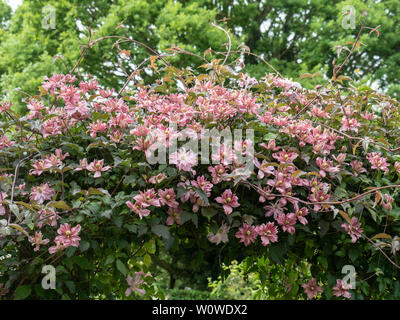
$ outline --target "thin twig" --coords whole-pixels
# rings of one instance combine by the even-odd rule
[[[211,23],[212,26],[217,28],[222,31],[227,35],[228,39],[228,50],[223,61],[222,65],[226,65],[225,64],[230,55],[231,51],[231,44],[232,46],[231,38],[228,32],[223,28],[219,26],[214,22]]]

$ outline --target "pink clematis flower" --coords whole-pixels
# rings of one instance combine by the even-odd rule
[[[53,211],[49,209],[47,209],[39,211],[40,217],[39,215],[39,220],[37,224],[38,227],[41,228],[45,225],[56,226],[57,226],[57,220],[61,219],[61,218],[57,213],[56,211]]]
[[[196,188],[203,190],[204,192],[207,196],[208,198],[211,194],[211,192],[213,185],[213,184],[206,180],[204,176],[198,176],[196,180],[191,181],[192,186],[193,186]]]
[[[254,162],[255,166],[259,169],[257,177],[259,179],[264,179],[262,178],[267,177],[270,175],[274,172],[274,167],[270,165],[267,164],[269,163],[265,161],[267,160],[263,160],[261,164],[260,163],[256,157],[254,160]]]
[[[213,232],[209,233],[207,237],[209,241],[216,244],[217,245],[219,245],[221,242],[226,243],[229,241],[228,236],[228,232],[229,234],[230,227],[224,223],[223,223],[219,229],[218,230],[216,234],[212,233]]]
[[[106,132],[108,129],[108,125],[104,123],[100,120],[96,120],[98,121],[91,123],[89,131],[91,132],[90,135],[93,139],[94,138],[96,137],[98,132]]]
[[[394,199],[389,194],[385,194],[385,196],[384,194],[385,200],[382,200],[382,205],[385,209],[389,211],[392,210],[392,204]]]
[[[293,163],[293,162],[298,156],[298,154],[297,153],[284,150],[280,151],[280,152],[272,154],[273,157],[277,160],[282,163]]]
[[[233,208],[239,207],[241,205],[238,203],[238,199],[236,195],[234,195],[230,189],[228,189],[224,191],[221,197],[217,197],[215,200],[219,203],[222,204],[224,209],[226,215],[227,214],[228,215],[232,213]]]
[[[317,202],[316,203],[313,208],[314,211],[317,212],[320,210],[321,210],[322,206],[321,202],[325,202],[329,200],[330,196],[327,192],[326,190],[320,189],[313,192],[313,193],[309,195],[308,199],[313,202]]]
[[[10,141],[7,137],[7,136],[4,135],[3,137],[0,137],[0,149],[2,149],[8,147],[9,147],[15,144],[15,142],[14,141]]]
[[[290,189],[292,187],[291,182],[286,176],[284,173],[276,171],[274,174],[275,175],[275,179],[269,179],[267,182],[268,185],[275,188],[281,193],[284,194],[286,191],[286,189]]]
[[[197,173],[193,169],[194,166],[196,166],[198,161],[197,156],[194,152],[190,150],[186,150],[185,148],[182,148],[178,150],[180,151],[175,152],[170,155],[170,163],[176,165],[178,169],[183,171],[192,172],[193,174]]]
[[[182,213],[182,209],[178,208],[170,207],[167,212],[169,216],[168,217],[166,221],[166,224],[170,226],[176,223],[176,224],[181,225],[182,223],[181,217]]]
[[[151,213],[150,210],[146,209],[147,206],[149,206],[141,201],[136,201],[134,205],[131,201],[127,201],[126,204],[132,211],[138,215],[139,215],[140,220],[141,219],[146,216],[147,216]]]
[[[41,175],[47,168],[48,170],[48,166],[44,160],[37,160],[39,161],[35,161],[32,165],[33,169],[32,168],[29,172],[29,174],[34,175]]]
[[[275,196],[269,194],[271,194],[272,193],[270,187],[268,186],[266,186],[262,188],[259,185],[260,190],[259,192],[260,196],[259,198],[259,202],[263,203],[267,200],[271,200],[275,199]]]
[[[277,220],[278,224],[282,226],[283,231],[285,231],[291,234],[293,234],[295,233],[295,229],[294,225],[295,225],[297,221],[297,217],[296,214],[292,213],[286,214],[286,215],[282,213],[282,214],[279,215],[276,220]]]
[[[162,182],[163,180],[167,178],[168,177],[164,174],[161,173],[155,176],[152,176],[149,180],[150,183],[154,184],[158,184]]]
[[[146,126],[144,125],[140,125],[130,131],[130,134],[134,135],[138,137],[142,137],[146,136],[150,133],[150,129]]]
[[[294,207],[295,207],[295,214],[299,222],[303,224],[304,225],[308,224],[308,220],[304,217],[309,214],[309,212],[308,208],[304,207],[300,209],[299,208],[297,202]]]
[[[320,171],[319,172],[322,177],[326,177],[326,172],[335,173],[339,172],[340,171],[340,167],[337,167],[333,166],[333,161],[331,160],[326,160],[325,156],[323,159],[319,157],[316,160],[316,164],[320,167]]]
[[[307,112],[311,115],[315,117],[329,118],[329,114],[322,108],[317,106],[313,106],[311,112]]]
[[[142,295],[145,294],[146,291],[145,290],[140,288],[141,285],[143,285],[144,281],[145,278],[149,276],[151,277],[151,275],[150,273],[144,274],[144,272],[140,271],[142,272],[135,272],[135,278],[133,278],[129,275],[128,275],[126,280],[129,286],[127,290],[125,291],[125,295],[128,296],[133,292],[137,292]],[[142,278],[143,276],[143,280]]]
[[[142,202],[146,207],[149,206],[161,207],[160,201],[157,197],[155,190],[152,188],[145,191],[146,192],[140,191],[139,190],[139,194],[132,198],[138,202]]]
[[[104,164],[104,159],[100,160],[95,160],[88,165],[86,169],[89,171],[94,172],[95,172],[94,177],[95,178],[97,178],[101,176],[101,173],[109,170],[113,167],[109,166],[103,166]]]
[[[374,114],[367,111],[363,114],[361,114],[361,117],[365,119],[366,120],[370,120],[370,121],[374,119]]]
[[[345,115],[342,119],[342,126],[340,129],[340,131],[351,131],[358,132],[358,127],[362,126],[361,125],[355,118],[349,118],[346,116]]]
[[[0,201],[4,201],[7,196],[8,195],[4,192],[0,192]],[[5,208],[1,203],[0,206],[0,215],[4,215],[6,211],[5,212]]]
[[[61,251],[68,247],[68,246],[64,244],[61,240],[56,240],[55,238],[54,242],[57,244],[54,246],[50,246],[48,250],[50,254],[53,254],[59,251]]]
[[[12,105],[12,102],[0,102],[0,113],[6,111],[10,109]]]
[[[271,243],[276,242],[278,241],[278,237],[277,235],[278,231],[278,227],[272,222],[268,222],[267,224],[263,224],[256,227],[256,231],[261,238],[262,244],[264,246],[266,246]]]
[[[400,174],[400,162],[396,161],[394,165],[394,168],[396,172]]]
[[[337,279],[337,282],[335,287],[333,287],[333,295],[337,296],[338,297],[342,296],[349,299],[350,297],[351,299],[351,293],[347,290],[351,289],[351,285],[343,282],[341,279]]]
[[[33,245],[31,246],[35,246],[34,250],[35,252],[39,250],[40,249],[40,245],[44,245],[48,244],[50,240],[48,239],[43,239],[43,236],[41,232],[36,232],[34,236],[30,236],[29,238],[29,242]]]
[[[223,180],[223,177],[226,173],[225,167],[223,165],[219,164],[215,166],[210,166],[209,165],[208,170],[211,174],[212,178],[212,182],[213,184],[217,184]]]
[[[276,151],[280,149],[282,147],[278,147],[277,148],[275,139],[271,139],[271,141],[270,139],[267,146],[265,143],[263,143],[259,145],[268,150]]]
[[[170,189],[166,189],[162,190],[163,189],[158,190],[158,194],[160,198],[159,201],[161,205],[166,205],[173,208],[177,208],[179,204],[175,199],[176,199],[176,195],[174,189],[172,188],[168,188]]]
[[[306,284],[304,284],[300,285],[304,288],[304,290],[307,295],[308,299],[312,299],[318,296],[318,294],[323,292],[323,288],[317,285],[316,280],[317,279],[313,278]]]
[[[58,135],[62,133],[63,125],[61,118],[57,117],[55,117],[45,121],[42,125],[41,132],[43,136],[43,138],[47,138],[49,136],[53,136]]]
[[[388,165],[389,167],[389,163],[387,163],[387,159],[383,157],[381,157],[381,152],[371,152],[373,153],[368,153],[366,157],[367,157],[372,166],[371,167],[372,169],[376,169],[384,171],[386,175],[389,172]]]
[[[249,244],[254,242],[257,236],[256,228],[245,223],[244,223],[242,227],[240,227],[238,232],[235,234],[236,238],[241,239],[240,242],[243,242],[245,246],[248,246]]]
[[[341,225],[350,236],[351,236],[352,240],[353,243],[357,241],[358,238],[360,238],[363,231],[363,230],[360,223],[356,217],[352,217],[351,220],[351,224],[347,223]]]
[[[86,158],[84,158],[80,160],[80,166],[75,169],[75,171],[80,171],[85,169],[86,171],[88,164],[88,163]]]
[[[368,172],[367,171],[364,167],[363,169],[363,164],[362,162],[357,160],[354,160],[350,162],[350,164],[354,172],[353,174],[356,178],[360,173]]]
[[[50,199],[56,194],[55,190],[50,187],[47,183],[46,183],[39,186],[35,187],[32,188],[30,195],[30,199],[31,201],[35,201],[41,204],[45,201]]]
[[[273,204],[262,207],[266,210],[265,215],[267,217],[273,216],[275,220],[276,219],[279,215],[284,213],[284,210],[286,210],[285,205],[287,205],[281,202],[282,201],[278,201]]]
[[[59,235],[55,238],[55,242],[59,242],[64,244],[64,245],[68,247],[71,246],[78,247],[81,239],[78,235],[81,229],[81,227],[79,224],[74,227],[70,228],[72,227],[67,223],[61,225],[57,231]]]

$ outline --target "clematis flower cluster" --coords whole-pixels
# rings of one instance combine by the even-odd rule
[[[79,224],[74,227],[72,227],[67,223],[61,225],[57,231],[58,235],[54,240],[55,244],[56,245],[49,248],[49,253],[53,254],[57,252],[65,249],[71,246],[75,247],[79,247],[79,245],[81,238],[77,235],[79,234],[81,230],[81,226]]]
[[[356,108],[346,105],[339,109],[337,97],[324,88],[305,90],[299,83],[271,74],[260,80],[241,74],[229,84],[215,83],[211,77],[194,78],[177,91],[162,92],[163,88],[137,87],[131,96],[119,94],[114,89],[100,88],[97,79],[87,77],[81,81],[72,75],[55,74],[44,79],[42,95],[52,99],[31,98],[27,102],[28,113],[24,118],[23,136],[15,134],[19,125],[0,133],[0,156],[8,157],[23,145],[27,146],[8,165],[15,168],[2,167],[0,178],[0,215],[22,225],[14,225],[13,235],[29,234],[25,239],[34,252],[47,252],[54,254],[71,246],[79,247],[81,224],[98,222],[99,229],[114,223],[122,230],[145,230],[146,236],[153,237],[154,224],[178,237],[194,230],[203,230],[204,234],[196,234],[196,242],[206,239],[217,246],[233,241],[251,249],[251,245],[263,247],[302,235],[314,235],[321,230],[309,230],[327,221],[330,229],[342,216],[333,214],[343,204],[353,206],[346,198],[354,198],[371,211],[379,209],[369,197],[356,198],[360,190],[375,187],[375,178],[382,170],[386,180],[379,180],[380,185],[395,181],[400,175],[399,157],[387,151],[394,138],[367,139],[368,128],[380,121],[368,104]],[[251,129],[255,132],[254,139],[217,143],[211,139],[208,162],[186,145],[184,139],[198,140],[204,138],[204,128],[222,131],[227,128]],[[350,236],[352,244],[358,242],[367,228],[365,214],[339,224],[348,235],[339,233],[342,238]],[[147,274],[137,273],[126,278],[128,285],[127,296],[133,292],[146,293],[142,287]],[[397,192],[386,191],[380,205],[389,213],[398,207]],[[167,163],[150,163],[148,159],[160,145],[177,148],[168,150]],[[302,285],[309,300],[324,292],[313,278]],[[239,157],[248,156],[253,148],[256,152],[250,162],[255,166],[247,175],[237,175],[238,169],[244,169]],[[349,287],[338,279],[332,293],[338,297],[350,298]],[[0,103],[0,110],[5,117],[11,110],[11,103]],[[389,102],[381,107],[388,108]]]

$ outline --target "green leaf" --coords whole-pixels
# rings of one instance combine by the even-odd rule
[[[100,189],[94,188],[93,189],[92,187],[88,189],[88,194],[91,195],[103,195],[107,193],[105,192],[104,191]]]
[[[209,201],[207,196],[203,190],[198,188],[196,188],[195,191],[205,203],[207,207],[209,205]]]
[[[187,190],[186,189],[182,187],[178,187],[177,190],[177,198],[181,198],[181,196],[187,192],[189,191]]]
[[[96,141],[98,142],[94,142],[89,145],[86,149],[86,151],[89,151],[90,149],[102,146],[104,146],[104,143],[101,141]]]
[[[73,261],[83,269],[87,270],[91,270],[93,266],[92,265],[88,260],[86,257],[79,256],[75,256],[71,259],[73,259]]]
[[[211,207],[202,207],[201,210],[201,214],[206,217],[210,219],[212,217],[217,213],[217,211]]]
[[[128,231],[129,229],[129,232],[136,233],[137,231],[137,226],[135,225],[126,224],[125,227]]]
[[[83,239],[80,243],[79,248],[81,252],[83,252],[89,249],[90,245],[90,243],[88,241],[84,240]]]
[[[192,221],[196,227],[197,229],[198,225],[198,216],[195,214],[193,214],[192,217]]]
[[[134,175],[129,175],[131,176],[126,176],[124,179],[124,184],[134,186],[136,185],[136,176]]]
[[[116,264],[117,269],[125,276],[127,275],[127,269],[124,264],[120,259],[117,259]]]
[[[67,257],[72,257],[74,254],[77,248],[75,247],[69,246],[71,247],[69,247],[65,250]]]
[[[158,236],[165,238],[163,239],[168,239],[170,237],[170,233],[168,227],[167,227],[163,225],[155,225],[151,227],[151,231],[154,233]]]
[[[18,220],[21,220],[24,216],[23,212],[21,213],[17,205],[15,204],[9,204],[9,207],[12,213],[16,216]]]
[[[75,285],[73,281],[65,281],[65,284],[70,291],[71,293],[75,293]]]
[[[104,265],[107,265],[112,263],[113,261],[114,263],[115,258],[114,256],[110,254],[111,255],[108,255],[105,261]]]
[[[182,224],[183,224],[188,221],[192,219],[192,213],[185,211],[184,211],[181,216],[181,220]]]
[[[71,210],[71,208],[64,202],[66,201],[53,201],[48,204],[49,205],[55,208],[65,210]]]
[[[355,248],[350,248],[348,252],[348,254],[352,262],[355,262],[358,257],[360,256],[360,252],[359,249]]]
[[[32,287],[28,285],[22,285],[17,288],[15,292],[14,300],[23,300],[27,298],[31,293]]]
[[[379,238],[390,239],[391,241],[392,237],[388,234],[384,233],[381,233],[377,234],[371,238],[373,240]]]
[[[281,263],[282,259],[282,248],[279,246],[270,246],[270,248],[269,252],[272,260],[277,263]]]
[[[148,267],[149,267],[151,263],[151,259],[150,255],[146,254],[143,259],[144,264]]]
[[[278,135],[274,133],[270,132],[266,134],[265,134],[263,138],[263,140],[268,141],[274,139],[276,139]]]

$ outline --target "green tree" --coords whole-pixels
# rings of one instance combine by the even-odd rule
[[[330,1],[326,0],[289,0],[285,1],[273,0],[264,1],[252,0],[223,1],[201,0],[209,8],[217,7],[219,11],[218,18],[229,17],[228,23],[235,35],[244,37],[246,45],[254,52],[262,56],[276,67],[282,75],[296,78],[301,74],[307,72],[320,72],[325,75],[331,76],[333,59],[338,60],[334,47],[354,40],[361,25],[360,17],[365,10],[368,14],[366,26],[373,27],[380,26],[380,36],[369,36],[367,31],[362,35],[361,40],[363,44],[360,49],[344,67],[343,72],[348,75],[353,76],[356,68],[360,70],[358,74],[377,82],[380,88],[397,95],[400,93],[400,81],[397,75],[400,62],[400,56],[398,52],[400,41],[398,35],[400,31],[400,25],[398,17],[400,12],[400,3],[395,0],[384,0],[379,2],[368,0],[345,1],[341,0]],[[354,9],[356,16],[354,29],[345,29],[342,25],[343,19],[348,17],[343,14],[346,5],[351,5]],[[257,63],[256,57],[249,56],[246,60],[247,69],[254,74],[263,75],[267,68]],[[347,51],[342,51],[341,59]]]
[[[0,27],[3,28],[5,27],[7,22],[10,18],[11,14],[11,8],[3,0],[1,1],[0,2]]]

